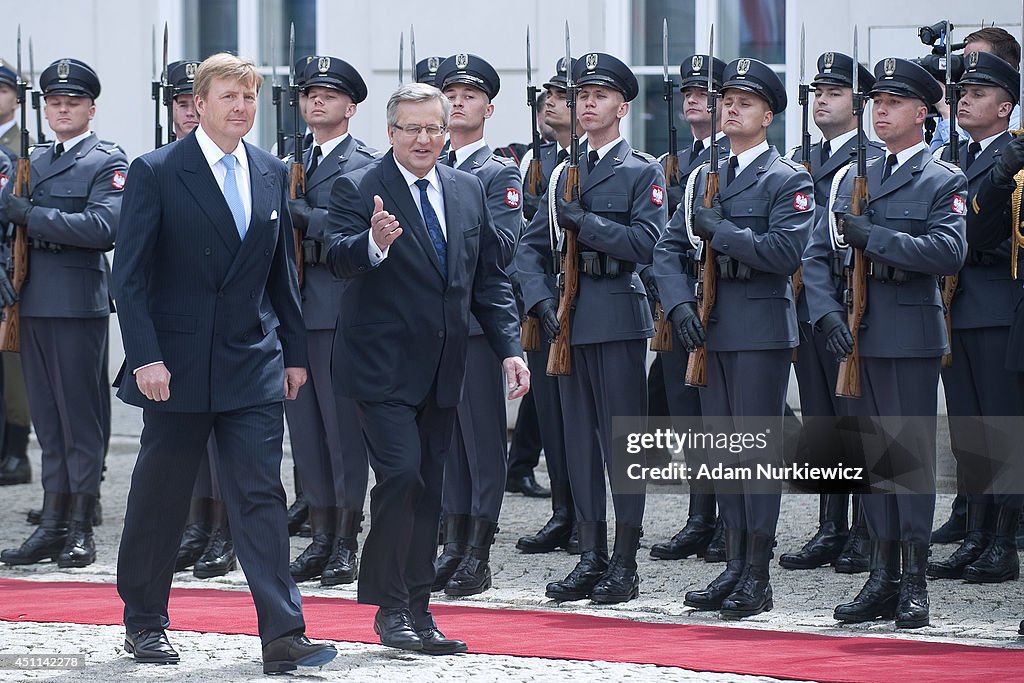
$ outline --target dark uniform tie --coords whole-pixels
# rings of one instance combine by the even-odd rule
[[[311,132],[304,135],[303,141],[303,147],[308,149],[314,142],[314,136]]]
[[[306,176],[311,176],[318,166],[322,153],[322,149],[320,145],[314,145],[311,153],[309,166],[306,172]]]
[[[738,156],[731,156],[728,163],[728,167],[726,177],[726,181],[727,185],[732,183],[735,179],[736,175],[736,171],[738,167]]]
[[[54,148],[53,153],[53,160],[56,161],[63,153],[65,149],[63,143],[57,143]]]
[[[599,161],[599,156],[597,150],[592,150],[589,152],[587,166],[588,164],[588,172],[593,172],[594,168]]]
[[[559,164],[566,160],[568,156],[568,152],[565,148],[558,151],[557,157],[556,164]]]
[[[897,156],[894,154],[889,154],[886,159],[881,180],[883,184],[892,174],[893,170],[897,164]]]
[[[453,168],[457,167],[456,166],[456,154],[455,150],[449,150],[447,157],[447,165]]]
[[[704,145],[702,140],[696,139],[693,143],[691,153],[691,163],[693,163],[700,155],[704,149]]]
[[[820,156],[820,165],[824,165],[830,157],[831,151],[830,140],[824,140],[821,145]]]
[[[964,165],[965,170],[969,168],[973,164],[981,150],[981,145],[977,142],[971,142],[968,147],[967,154]]]
[[[438,257],[441,273],[448,274],[446,255],[446,242],[440,222],[430,202],[426,191],[429,184],[428,179],[422,178],[414,182],[420,192],[420,208],[429,237]]]

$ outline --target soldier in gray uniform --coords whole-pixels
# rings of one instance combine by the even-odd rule
[[[442,503],[444,549],[435,562],[435,579],[431,589],[455,596],[475,595],[491,588],[489,555],[498,523],[507,474],[506,451],[507,425],[501,360],[492,350],[477,320],[471,313],[467,351],[467,370],[463,393],[457,408],[456,428],[445,466]],[[513,160],[494,155],[484,139],[485,121],[493,114],[493,100],[500,88],[499,76],[490,64],[476,55],[460,53],[443,60],[436,71],[436,83],[453,105],[449,127],[450,147],[442,163],[477,176],[482,181],[490,213],[503,244],[504,268],[508,270],[523,226],[521,177]]]
[[[415,80],[419,83],[423,83],[436,86],[435,78],[439,67],[444,58],[436,56],[431,56],[417,62],[415,66]]]
[[[826,210],[831,185],[836,173],[856,158],[856,142],[857,120],[853,112],[853,59],[839,52],[826,52],[817,59],[818,72],[811,84],[815,92],[813,108],[814,123],[823,133],[823,140],[812,145],[805,161],[798,146],[791,157],[796,161],[809,163],[814,185],[816,223]],[[804,427],[801,434],[800,446],[807,450],[807,459],[849,462],[834,418],[845,415],[845,400],[835,396],[838,363],[835,355],[825,349],[825,338],[814,334],[808,315],[806,297],[802,291],[797,299],[797,312],[800,328],[800,342],[795,363]],[[839,573],[854,573],[868,570],[867,534],[858,497],[853,495],[854,519],[851,527],[848,515],[850,493],[842,491],[821,492],[819,499],[819,528],[811,539],[797,552],[781,554],[779,564],[788,569],[812,569],[831,563]],[[874,85],[874,78],[865,67],[858,65],[859,87],[864,94]],[[839,293],[846,287],[841,263],[835,262],[832,269],[833,285]],[[882,145],[868,140],[866,147],[867,159],[882,155]],[[817,226],[827,229],[827,222]]]
[[[988,422],[976,418],[1024,416],[1024,396],[1014,374],[1004,371],[1013,313],[1021,286],[1011,278],[1009,238],[988,249],[970,246],[950,307],[952,334],[952,364],[940,371],[948,409],[951,446],[958,463],[958,492],[967,496],[967,531],[965,540],[947,559],[930,563],[926,574],[933,578],[961,578],[986,584],[1018,579],[1019,567],[1015,540],[1022,500],[1018,495],[993,495],[989,473],[976,458],[1000,448]],[[992,53],[975,51],[965,56],[966,69],[960,80],[961,93],[957,115],[958,122],[971,138],[960,143],[959,165],[967,177],[970,203],[995,167],[1002,163],[1003,151],[1013,138],[1007,129],[1010,116],[1019,94],[1020,76],[1014,67]],[[975,211],[967,212],[968,239],[979,218]],[[948,146],[942,152],[943,160],[951,159]]]
[[[314,134],[313,145],[305,149],[306,194],[289,202],[293,225],[303,231],[304,280],[301,292],[303,318],[307,332],[310,381],[300,391],[296,400],[286,405],[293,455],[305,498],[309,505],[309,518],[312,529],[311,544],[291,563],[290,572],[297,582],[320,577],[322,586],[352,583],[358,574],[357,545],[368,479],[368,460],[353,400],[335,395],[331,382],[331,353],[343,282],[326,268],[323,237],[331,188],[336,178],[375,161],[376,153],[350,134],[349,127],[358,105],[367,98],[367,87],[356,69],[338,57],[318,56],[308,61],[302,81],[306,102],[305,120]]]
[[[683,189],[692,173],[710,160],[712,123],[707,104],[708,69],[717,92],[721,90],[726,62],[706,55],[692,55],[681,62],[680,68],[683,117],[690,127],[693,140],[689,148],[677,152],[682,183],[668,188],[670,222],[668,229],[682,231],[685,212],[676,210],[683,198]],[[662,559],[683,559],[694,554],[710,562],[724,560],[724,525],[720,519],[716,521],[716,498],[710,482],[690,480],[688,516],[683,528],[668,541],[651,545],[651,557]],[[699,392],[696,388],[686,386],[684,380],[690,355],[683,345],[674,343],[672,350],[659,353],[670,414],[674,416],[699,416],[701,412]],[[722,131],[720,121],[714,126],[721,156],[726,158],[730,152],[729,140]],[[658,292],[653,266],[640,271],[649,295]],[[695,250],[691,249],[680,255],[680,269],[690,270],[696,267],[694,260]],[[687,465],[693,467],[706,459],[706,453],[694,449],[687,452]]]
[[[83,567],[96,560],[91,524],[98,496],[109,415],[109,381],[105,373],[109,315],[108,264],[103,253],[113,248],[127,168],[126,155],[114,144],[102,142],[89,130],[101,82],[90,67],[75,59],[59,59],[40,74],[47,123],[57,136],[54,144],[35,149],[32,154],[31,197],[14,197],[9,183],[0,197],[0,224],[26,225],[30,246],[29,276],[21,290],[21,352],[33,421],[42,452],[43,511],[40,526],[19,548],[3,551],[0,561],[10,564],[30,564],[50,557],[62,567]]]
[[[850,415],[884,418],[899,428],[899,450],[918,460],[893,464],[901,468],[912,466],[934,486],[935,426],[940,358],[948,348],[937,277],[958,272],[966,254],[967,181],[959,169],[931,157],[921,135],[929,105],[942,97],[940,86],[922,67],[903,59],[887,58],[875,64],[872,111],[875,132],[886,146],[886,156],[867,162],[869,208],[861,217],[850,214],[853,174],[847,172],[828,211],[836,215],[838,232],[848,246],[863,249],[868,262],[867,307],[859,332],[861,397],[847,401]],[[871,541],[870,575],[854,601],[835,607],[835,618],[846,623],[894,617],[898,628],[915,628],[929,624],[929,607],[925,574],[935,493],[869,493],[861,497]],[[836,295],[831,272],[833,246],[828,230],[818,229],[804,258],[804,278],[810,318],[835,355],[850,354],[853,346],[844,303]],[[866,460],[886,463],[898,451],[863,432],[861,440]],[[865,427],[884,427],[888,422],[865,420]]]
[[[694,194],[695,209],[684,205],[676,213],[694,210],[693,231],[715,250],[718,283],[716,301],[706,333],[697,314],[694,276],[680,268],[681,257],[690,247],[689,236],[676,226],[666,232],[655,251],[655,267],[663,304],[683,345],[692,352],[701,342],[707,345],[707,385],[700,393],[701,409],[707,431],[758,432],[745,421],[747,417],[783,418],[792,349],[797,345],[797,323],[789,276],[797,269],[813,222],[813,188],[810,176],[800,165],[785,158],[766,142],[766,132],[775,115],[785,110],[787,99],[783,83],[771,68],[753,58],[731,61],[723,75],[722,126],[731,143],[731,155],[720,162],[721,186],[711,208],[705,208],[702,200],[709,166],[699,169]],[[720,610],[723,617],[741,619],[773,608],[769,571],[782,490],[777,486],[723,490],[715,484],[726,537],[726,570],[701,591],[689,591],[684,604],[701,609]],[[723,455],[712,449],[710,459],[717,462]]]
[[[573,64],[573,81],[580,87],[576,113],[589,139],[579,147],[580,197],[568,203],[564,199],[564,174],[555,189],[559,223],[551,227],[548,211],[538,211],[522,240],[516,260],[523,289],[524,306],[541,319],[543,334],[552,339],[560,332],[556,312],[559,294],[551,268],[552,228],[576,232],[579,246],[579,289],[571,319],[571,375],[558,377],[564,424],[573,428],[572,438],[566,438],[566,458],[577,518],[581,559],[565,579],[547,584],[546,596],[559,601],[591,598],[597,602],[624,602],[637,597],[640,580],[636,563],[645,501],[644,494],[620,492],[622,472],[613,471],[618,454],[613,447],[612,417],[639,417],[638,430],[643,430],[647,405],[646,341],[653,333],[653,322],[637,267],[650,262],[655,243],[667,219],[662,168],[655,159],[632,149],[619,133],[619,124],[639,90],[636,77],[624,63],[607,53],[590,53]],[[609,561],[607,547],[605,468],[610,474],[616,522],[614,553]]]

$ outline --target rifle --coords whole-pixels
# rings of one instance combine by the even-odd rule
[[[163,92],[163,102],[166,107],[166,117],[168,124],[168,130],[167,139],[168,143],[174,142],[177,138],[173,122],[173,89],[170,85],[169,81],[168,66],[168,27],[165,21],[163,36],[163,68],[161,74],[161,81]]]
[[[559,333],[550,346],[546,372],[553,376],[571,374],[571,344],[570,340],[571,310],[578,291],[578,260],[577,233],[567,229],[564,233],[565,246],[561,261],[561,269],[559,275],[561,290],[557,312],[557,317],[560,328]],[[565,168],[565,183],[563,197],[565,201],[572,201],[578,198],[580,193],[580,184],[578,160],[579,154],[579,138],[576,119],[577,97],[577,87],[572,74],[569,26],[567,20],[565,24],[566,72],[566,90],[567,104],[570,110],[570,126],[571,138],[568,164]],[[557,203],[557,197],[553,196],[549,200]]]
[[[31,193],[30,187],[31,169],[29,155],[29,136],[27,128],[27,117],[28,85],[22,76],[21,49],[21,29],[19,24],[17,38],[17,99],[20,109],[21,138],[13,194],[22,197],[29,197]],[[18,296],[28,275],[28,252],[27,229],[26,225],[16,225],[8,268],[13,289]],[[20,351],[20,302],[16,301],[12,305],[4,309],[2,322],[0,322],[0,350],[16,352]]]
[[[867,264],[863,249],[852,247],[853,253],[853,265],[846,268],[847,288],[845,296],[848,313],[847,324],[853,340],[851,353],[840,360],[835,394],[839,397],[856,398],[861,397],[859,342],[860,327],[867,308]],[[853,101],[854,113],[857,119],[856,175],[854,179],[850,210],[851,215],[863,215],[867,208],[869,199],[866,172],[866,151],[863,125],[864,97],[859,90],[859,72],[857,28],[855,25],[853,48]]]
[[[811,145],[808,120],[809,98],[810,86],[806,83],[805,74],[805,27],[802,22],[800,38],[800,58],[798,100],[801,110],[802,124],[801,145],[801,163],[807,171],[811,173],[810,150]],[[803,289],[802,272],[802,267],[798,267],[791,277],[794,303],[798,301]],[[794,347],[792,356],[795,363],[799,347]],[[855,70],[858,65],[854,65]]]
[[[416,79],[416,49],[415,40],[414,25],[410,23],[410,77],[414,82]]]
[[[42,109],[40,105],[41,92],[31,87],[31,77],[35,74],[34,65],[34,57],[32,40],[30,35],[28,43],[29,45],[29,73],[28,88],[32,90],[31,95],[32,107],[35,112],[37,131],[37,143],[40,144],[47,142],[43,129],[42,120]],[[23,130],[25,125],[22,125]]]
[[[663,98],[667,104],[668,126],[668,151],[663,160],[663,166],[666,179],[666,188],[674,184],[680,184],[681,178],[676,151],[677,143],[677,133],[675,123],[674,96],[674,83],[669,75],[668,64],[668,26],[666,17],[663,21],[663,81],[664,87]],[[673,332],[671,324],[659,300],[656,304],[654,312],[655,332],[650,345],[651,351],[660,352],[671,351],[673,347]]]
[[[710,27],[707,97],[711,121],[710,167],[707,173],[703,201],[704,208],[713,207],[713,200],[719,189],[719,146],[717,140],[717,101],[719,94],[715,88],[713,79],[714,41],[714,26]],[[704,330],[708,327],[716,296],[717,282],[715,267],[715,255],[709,240],[702,240],[701,248],[703,256],[698,267],[698,276],[697,295],[699,318]],[[695,387],[707,387],[707,349],[706,342],[690,353],[685,376],[685,385]]]
[[[156,43],[156,32],[155,25],[153,25],[151,36],[151,69],[152,73],[151,92],[151,97],[154,103],[154,125],[155,141],[154,148],[160,148],[163,144],[163,128],[161,122],[161,108],[163,104],[162,93],[162,85],[161,81],[157,76],[157,71],[156,56],[157,52]],[[168,124],[173,126],[173,121],[169,121]]]
[[[289,105],[293,108],[294,129],[294,147],[290,169],[290,199],[296,199],[305,195],[305,177],[303,139],[301,129],[300,96],[295,69],[295,42],[294,21],[290,28],[289,67],[289,92],[290,98]],[[302,249],[302,230],[293,227],[293,234],[297,275],[300,289],[304,281],[304,257]]]
[[[276,34],[272,25],[271,38],[271,83],[272,103],[275,113],[277,156],[284,159],[285,153],[285,145],[286,139],[284,128],[283,100],[282,95],[284,87],[279,84],[277,80],[276,39]]]
[[[532,76],[532,63],[530,33],[529,26],[527,26],[526,39],[527,91],[527,102],[531,112],[531,128],[533,148],[533,154],[527,169],[525,189],[536,197],[543,193],[543,173],[540,155],[541,137],[536,125],[537,115],[537,99],[540,89],[533,85]],[[521,345],[525,351],[538,351],[540,347],[540,321],[535,317],[528,315],[522,325],[521,336]]]
[[[953,82],[952,73],[951,44],[951,32],[954,27],[946,19],[944,32],[945,54],[945,99],[949,107],[949,115],[950,135],[949,140],[950,162],[959,167],[959,134],[957,130],[956,118],[959,96],[959,86]],[[958,274],[951,274],[941,277],[941,297],[944,313],[944,319],[950,351],[942,356],[941,366],[945,368],[952,366],[952,333],[951,308],[958,285]]]
[[[399,85],[402,85],[404,81],[404,31],[400,35],[399,59],[398,70],[398,75]],[[412,75],[415,79],[415,70]]]

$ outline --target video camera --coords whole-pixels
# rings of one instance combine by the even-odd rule
[[[919,27],[918,32],[919,38],[924,45],[932,47],[930,53],[913,61],[921,66],[938,81],[944,83],[946,79],[946,48],[945,44],[947,25],[946,21],[940,21],[932,25]],[[958,81],[964,72],[964,61],[962,55],[950,54],[951,74],[954,81]],[[961,50],[966,46],[965,42],[950,44],[950,52]],[[954,29],[953,25],[949,23],[948,27],[950,31]]]

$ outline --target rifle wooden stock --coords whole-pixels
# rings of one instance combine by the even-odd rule
[[[710,240],[703,240],[704,253],[700,268],[700,279],[698,295],[699,317],[702,326],[707,331],[716,296],[717,281],[715,266],[715,255],[710,245]],[[685,377],[685,385],[695,387],[707,387],[707,351],[706,343],[690,352]],[[719,188],[719,177],[717,172],[708,172],[703,201],[704,208],[712,208],[713,199]]]
[[[662,162],[664,172],[667,186],[677,185],[681,184],[681,175],[678,163],[678,156],[671,150],[664,158]]]
[[[291,163],[290,174],[290,198],[296,199],[304,195],[305,191],[305,173],[304,164],[300,161]],[[298,228],[293,228],[293,237],[295,252],[295,258],[298,282],[300,289],[303,285],[304,281],[304,257],[302,249],[302,231]]]
[[[804,288],[802,277],[802,267],[798,267],[791,277],[794,305],[798,302],[800,295]],[[796,363],[798,356],[799,343],[798,346],[793,348],[792,355],[792,361]]]
[[[847,270],[848,327],[853,340],[852,351],[839,362],[837,383],[835,392],[837,397],[856,398],[861,396],[859,344],[859,332],[862,320],[867,308],[867,269],[866,258],[862,249],[851,247],[853,251],[853,267]],[[866,208],[868,194],[866,177],[856,176],[854,180],[850,214],[861,215]]]
[[[943,354],[941,361],[941,367],[946,368],[952,366],[952,336],[951,309],[953,300],[958,284],[958,275],[946,275],[942,278],[941,297],[944,313],[944,319],[950,352]]]
[[[542,164],[540,159],[535,156],[530,160],[527,171],[525,187],[528,192],[535,196],[540,196],[544,190],[544,184]]]
[[[557,313],[557,318],[560,326],[559,333],[551,345],[546,370],[547,374],[552,376],[569,375],[571,371],[571,343],[570,339],[571,319],[571,310],[578,291],[578,257],[577,234],[573,231],[564,231],[565,247],[561,264],[562,286]],[[571,201],[577,197],[579,192],[579,168],[574,166],[568,166],[565,171],[566,177],[564,195],[565,201]]]
[[[539,319],[532,316],[527,316],[526,320],[522,322],[521,329],[521,345],[524,351],[531,351],[535,352],[540,350],[540,323]]]
[[[28,274],[28,252],[27,229],[25,225],[16,225],[10,257],[12,275],[10,279],[15,293],[19,295]],[[0,351],[20,352],[20,302],[16,301],[13,305],[4,308],[3,319],[0,323]],[[30,196],[30,162],[28,158],[19,158],[17,162],[14,194],[18,196]]]
[[[650,344],[650,350],[654,352],[665,352],[672,351],[673,347],[673,333],[671,322],[665,313],[660,300],[656,305],[654,313],[655,327],[655,332]]]

